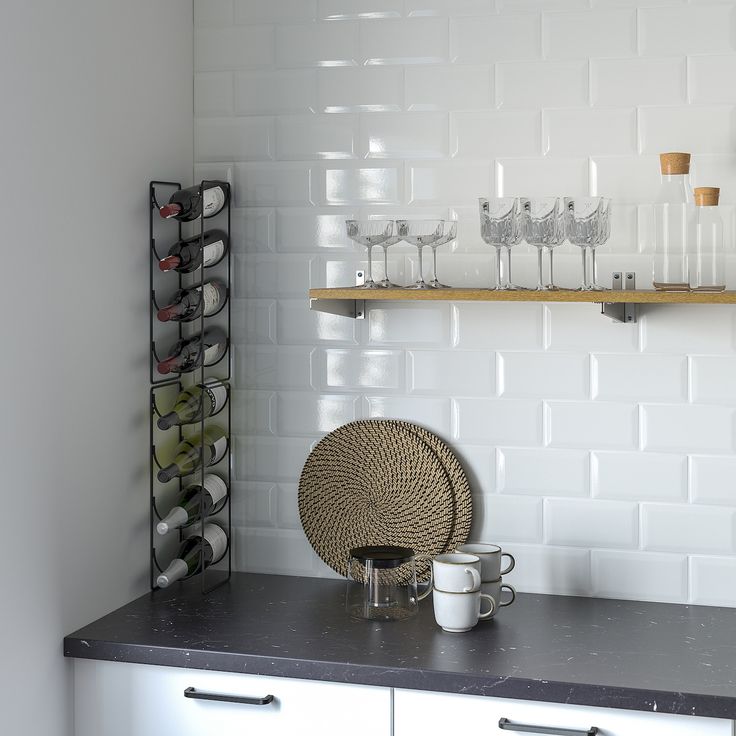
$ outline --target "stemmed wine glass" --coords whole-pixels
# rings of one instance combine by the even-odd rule
[[[606,243],[610,237],[611,225],[610,215],[611,205],[611,199],[600,197],[599,216],[600,220],[599,229],[599,235],[597,241],[590,246],[591,252],[592,284],[593,288],[597,290],[606,290],[609,288],[598,284],[597,277],[596,254],[596,250],[598,246]]]
[[[601,201],[599,197],[591,198],[582,198],[564,197],[565,213],[565,228],[568,240],[581,248],[582,260],[582,284],[578,291],[584,291],[595,290],[589,273],[586,250],[599,242],[601,225],[600,210]]]
[[[538,282],[536,290],[556,290],[553,280],[552,249],[563,242],[565,238],[564,218],[564,204],[559,197],[546,197],[537,199],[529,199],[522,213],[524,236],[527,243],[536,247],[538,251]],[[550,276],[549,280],[545,285],[543,275],[543,251],[546,246],[549,251],[549,268]]]
[[[511,248],[522,240],[523,236],[522,210],[528,206],[528,199],[513,197],[499,197],[490,199],[484,198],[479,198],[479,205],[481,225],[481,236],[486,243],[496,248],[496,282],[494,290],[515,290],[521,288],[514,285],[511,280]],[[502,266],[501,251],[502,247],[507,249],[507,273],[502,280]]]
[[[434,288],[423,280],[423,271],[422,248],[435,243],[442,237],[444,229],[444,220],[407,220],[403,219],[396,221],[398,236],[405,241],[417,247],[418,253],[418,280],[412,285],[404,287],[410,289],[429,289]]]
[[[379,286],[383,288],[401,288],[400,286],[390,281],[388,275],[388,248],[393,245],[394,245],[402,240],[398,235],[395,227],[394,232],[387,240],[380,244],[383,250],[384,260],[384,278],[378,282]]]
[[[430,245],[433,252],[433,278],[429,283],[432,288],[452,288],[438,281],[437,274],[437,248],[441,245],[451,242],[457,238],[457,221],[453,220],[444,222],[444,233],[440,238]]]
[[[362,286],[357,288],[371,289],[382,288],[382,286],[374,282],[372,275],[372,260],[371,253],[374,246],[383,244],[393,235],[394,227],[394,221],[390,220],[346,220],[347,236],[355,242],[367,248],[368,252],[367,278]]]

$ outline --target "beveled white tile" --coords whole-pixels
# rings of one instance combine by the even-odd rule
[[[327,204],[354,204],[359,205],[367,203],[397,203],[403,199],[403,167],[395,165],[369,165],[365,164],[349,165],[328,164],[324,170],[324,197]]]
[[[275,227],[275,213],[273,208],[233,208],[231,212],[231,252],[236,253],[265,253],[274,251]]]
[[[398,419],[416,423],[438,434],[446,439],[450,433],[450,400],[446,398],[434,397],[418,397],[378,396],[368,395],[366,399],[367,410],[366,416],[372,418]]]
[[[534,303],[504,304],[484,304],[454,303],[452,307],[453,331],[453,346],[463,348],[518,349],[534,349],[543,347],[542,306]]]
[[[585,402],[554,402],[547,402],[547,432],[548,444],[553,447],[606,448],[637,449],[639,436],[638,425],[638,411],[636,405],[623,403]]]
[[[610,156],[596,155],[592,157],[591,168],[590,195],[595,196],[605,196],[613,198],[616,203],[638,204],[656,201],[660,187],[659,161],[657,156]]]
[[[357,245],[347,237],[345,220],[354,218],[358,215],[355,209],[332,208],[328,209],[286,207],[275,210],[275,223],[276,229],[275,250],[280,253],[302,253],[315,252],[318,248],[330,251],[346,251],[357,256],[360,252]]]
[[[515,568],[509,576],[509,580],[519,592],[591,596],[590,555],[589,550],[543,545],[530,545],[515,543],[504,545],[505,550],[511,552],[518,560],[523,560],[524,564]]]
[[[638,543],[638,505],[634,503],[611,501],[572,499],[551,499],[547,498],[544,505],[545,541],[550,544],[567,546],[623,548],[635,548]]]
[[[453,399],[453,437],[462,442],[481,442],[498,445],[510,445],[527,446],[542,445],[542,403],[534,400],[519,400],[477,399]]]
[[[232,507],[232,522],[234,526],[264,527],[268,528],[276,526],[275,519],[277,486],[273,483],[253,482],[237,482],[233,484],[231,499]]]
[[[448,21],[443,18],[414,18],[398,20],[369,20],[360,22],[360,59],[364,64],[405,64],[442,63],[448,61]]]
[[[465,470],[473,495],[492,493],[495,489],[494,473],[495,461],[495,454],[494,449],[486,445],[470,445],[464,444],[453,444],[453,450]]]
[[[720,5],[658,8],[641,8],[639,13],[640,44],[643,55],[654,55],[711,54],[736,50],[736,33],[734,17],[736,9],[730,2]]]
[[[734,422],[736,415],[734,409],[718,406],[696,405],[685,405],[647,404],[643,406],[642,423],[642,445],[644,449],[683,452],[697,452],[705,454],[715,454],[731,452],[735,449],[734,444]]]
[[[503,108],[580,107],[589,105],[589,71],[587,59],[582,60],[513,62],[497,64],[495,73],[497,106]]]
[[[733,153],[736,148],[736,108],[729,106],[707,107],[686,106],[682,107],[642,107],[639,112],[639,123],[641,151],[646,154],[654,154],[664,150],[686,150],[694,153],[721,154]]]
[[[406,0],[405,7],[406,14],[411,17],[442,15],[449,15],[453,16],[468,15],[476,16],[495,13],[495,0]]]
[[[291,70],[242,72],[235,74],[235,110],[237,114],[271,114],[308,112],[316,109],[317,99],[317,72],[313,69],[289,69]]]
[[[529,197],[546,196],[561,192],[566,192],[571,195],[580,195],[588,192],[588,159],[574,157],[561,159],[523,158],[506,158],[497,160],[495,170],[496,196],[525,196]]]
[[[436,351],[428,350],[407,350],[407,388],[410,393],[438,393],[465,396],[496,396],[496,384],[495,355],[492,351],[462,351],[445,349]]]
[[[239,206],[269,206],[290,205],[295,206],[312,204],[310,168],[308,164],[290,163],[271,163],[267,164],[251,163],[235,164],[235,176],[234,199]]]
[[[247,346],[236,347],[235,372],[237,385],[248,388],[259,389],[311,389],[311,357],[314,349],[310,347],[260,346],[247,339]],[[238,331],[238,337],[242,339],[246,337]]]
[[[723,83],[723,79],[733,79],[736,75],[736,54],[731,54],[721,55],[695,56],[690,57],[688,61],[689,90],[690,102],[694,104],[705,104],[736,103],[736,90],[733,85]]]
[[[275,400],[275,394],[270,391],[246,390],[231,390],[230,399],[232,403],[232,431],[236,434],[266,435],[274,433],[274,426],[273,407]]]
[[[233,0],[209,0],[206,2],[194,2],[194,23],[195,27],[200,27],[217,26],[226,27],[232,25],[233,21]]]
[[[233,341],[257,345],[265,345],[275,343],[276,339],[276,302],[272,299],[234,299],[232,305],[232,317]]]
[[[482,162],[462,162],[413,163],[407,164],[410,203],[425,204],[465,204],[469,201],[476,201],[481,192],[487,192],[490,186],[491,176],[491,164]]]
[[[194,67],[196,72],[266,67],[273,63],[274,55],[274,32],[272,26],[254,26],[248,27],[201,28],[194,32]]]
[[[302,297],[313,284],[316,267],[316,258],[306,256],[277,256],[270,254],[257,254],[253,255],[236,255],[234,269],[236,277],[235,295],[247,298],[284,297]]]
[[[486,65],[413,65],[405,68],[405,101],[408,109],[417,111],[434,110],[486,109],[493,106],[493,81],[492,69]]]
[[[275,425],[277,433],[281,436],[320,435],[330,432],[347,423],[355,420],[359,396],[333,395],[287,391],[280,391],[277,395],[275,406]]]
[[[493,63],[497,61],[541,58],[540,22],[535,14],[519,14],[517,15],[505,15],[451,18],[450,23],[450,57],[453,62],[463,64]]]
[[[237,570],[261,573],[307,575],[311,575],[316,556],[302,530],[263,529],[255,528],[235,528],[233,532],[233,565]]]
[[[594,12],[544,13],[543,18],[543,45],[546,58],[605,56],[632,56],[637,54],[637,35],[636,14],[635,10],[619,9],[601,9]]]
[[[299,477],[302,468],[311,448],[311,440],[306,438],[286,438],[255,436],[237,436],[234,441],[233,458],[236,480],[247,480],[272,481],[283,480],[290,482]]]
[[[541,114],[536,111],[504,111],[490,112],[460,112],[451,114],[450,145],[452,156],[460,158],[494,158],[500,155],[509,156],[539,155],[541,151]]]
[[[643,600],[683,602],[687,595],[687,559],[684,555],[598,550],[593,550],[591,554],[591,565],[593,584],[593,594],[600,597]]]
[[[734,552],[734,541],[736,537],[736,509],[726,507],[700,506],[689,504],[665,504],[645,503],[641,505],[642,513],[642,547],[649,550],[679,552],[684,548],[693,553],[727,554]]]
[[[597,354],[592,357],[592,378],[593,398],[605,400],[660,401],[670,401],[685,400],[687,396],[687,359],[683,356],[631,355]]]
[[[596,451],[591,454],[591,474],[593,495],[598,498],[605,498],[636,501],[642,500],[683,501],[687,499],[687,458],[683,455],[676,455],[635,452],[612,452]]]
[[[690,602],[699,605],[710,605],[736,607],[736,587],[725,583],[736,579],[736,556],[722,557],[691,556],[689,560],[690,566]]]
[[[693,156],[691,160],[691,180],[694,186],[707,186],[705,182],[718,182],[720,189],[720,196],[721,212],[724,223],[724,236],[726,243],[734,243],[733,203],[736,203],[736,156],[720,154],[716,155],[705,155],[701,154]],[[729,214],[723,205],[731,205]]]
[[[590,0],[497,0],[499,12],[544,11],[580,10],[589,8]]]
[[[693,402],[726,405],[736,405],[736,386],[734,380],[736,373],[736,358],[709,356],[692,356],[690,360],[690,397]]]
[[[499,395],[508,398],[533,397],[545,399],[560,398],[588,398],[590,394],[590,360],[588,355],[579,355],[568,353],[559,353],[503,352],[498,355]]]
[[[194,75],[194,112],[195,118],[205,116],[231,115],[233,111],[234,87],[233,76],[232,72],[207,72]]]
[[[498,492],[542,496],[589,496],[589,459],[587,451],[565,450],[500,448],[497,453],[496,480]]]
[[[719,504],[725,506],[732,506],[736,504],[736,491],[732,480],[736,475],[736,457],[698,456],[690,456],[689,475],[692,502],[703,504]]]
[[[401,109],[403,105],[404,76],[402,68],[375,65],[367,67],[337,67],[320,69],[317,73],[318,97],[318,109],[327,113],[371,111],[396,111]]]
[[[485,495],[474,497],[474,511],[473,524],[470,535],[470,540],[489,540],[505,548],[506,543],[523,542],[542,542],[542,499],[494,494]]]
[[[682,305],[675,310],[661,308],[648,310],[641,316],[642,346],[644,351],[666,353],[681,353],[684,345],[689,353],[722,354],[734,353],[734,339],[736,332],[736,313],[733,308],[725,305],[709,305],[705,308],[695,305]]]
[[[355,152],[354,132],[357,127],[357,116],[347,115],[310,114],[282,116],[276,117],[276,158],[281,160],[328,159],[354,158]]]
[[[371,344],[399,344],[403,346],[420,345],[447,345],[449,340],[450,315],[448,305],[441,302],[429,304],[394,303],[387,306],[372,306],[368,311],[368,339]]]
[[[545,153],[555,156],[568,156],[603,153],[608,154],[635,154],[637,150],[637,114],[634,108],[627,109],[549,110],[544,112],[543,148]]]
[[[279,0],[275,2],[271,0],[234,0],[235,24],[280,23],[291,23],[301,21],[310,21],[316,19],[317,0]]]
[[[282,529],[292,529],[301,530],[302,528],[299,514],[298,503],[298,484],[280,483],[276,488],[274,502],[276,514],[275,515],[278,527]]]
[[[364,18],[392,18],[401,17],[403,9],[403,0],[372,0],[368,2],[364,0],[319,0],[319,18],[329,20],[338,20]]]
[[[418,158],[445,158],[448,154],[448,117],[446,113],[425,112],[397,113],[380,113],[376,112],[362,115],[360,121],[360,148],[362,155],[371,158],[413,157]]]
[[[309,310],[304,298],[296,300],[280,300],[277,304],[277,342],[282,345],[312,345],[319,341],[356,344],[355,333],[356,326],[355,321],[336,315],[320,312],[314,312]]]
[[[687,63],[683,57],[666,57],[664,58],[635,58],[591,59],[591,77],[592,105],[604,107],[643,105],[673,105],[687,102]]]
[[[294,68],[357,65],[359,27],[357,21],[345,21],[338,23],[327,22],[321,23],[307,23],[299,25],[276,25],[275,48],[276,66],[283,68]]]
[[[316,386],[324,391],[335,390],[359,391],[369,389],[379,389],[383,391],[401,391],[405,386],[405,365],[404,352],[400,350],[376,349],[352,350],[331,348],[314,352],[312,360],[312,371]]]
[[[273,158],[274,135],[273,119],[269,117],[242,117],[240,118],[211,118],[195,120],[194,129],[194,143],[197,161],[207,162],[228,161],[261,161]]]

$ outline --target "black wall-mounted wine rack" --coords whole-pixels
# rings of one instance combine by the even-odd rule
[[[174,557],[181,541],[191,533],[203,533],[206,521],[214,521],[225,529],[228,539],[227,551],[219,563],[206,567],[203,547],[201,551],[200,572],[183,584],[192,584],[198,579],[203,594],[207,593],[229,580],[232,568],[231,521],[232,467],[231,444],[231,396],[232,352],[230,344],[231,326],[231,195],[229,183],[216,182],[226,188],[227,203],[217,215],[206,220],[203,215],[190,223],[161,219],[158,208],[167,202],[172,193],[182,188],[179,182],[151,181],[149,185],[150,289],[150,541],[150,587],[157,590],[156,579],[165,567],[165,561]],[[228,439],[225,454],[215,466],[205,467],[200,456],[200,466],[194,474],[162,484],[157,478],[161,457],[172,455],[175,446],[186,437],[194,435],[204,436],[205,427],[210,423],[223,425],[225,417],[228,422],[225,431]],[[160,357],[160,345],[197,334],[203,335],[206,323],[214,323],[227,331],[227,347],[221,359],[209,366],[201,365],[191,372],[164,376],[158,374],[157,367]],[[214,415],[191,424],[185,430],[180,426],[161,431],[157,425],[162,406],[171,407],[182,389],[203,383],[207,379],[218,379],[227,390],[227,399],[223,408]],[[203,307],[200,315],[191,322],[167,322],[161,327],[156,317],[162,296],[181,288],[196,287],[202,289],[206,280],[217,275],[226,285],[226,303],[216,314],[205,318]],[[206,517],[204,501],[200,505],[199,519],[191,525],[162,537],[154,530],[184,487],[193,483],[204,485],[204,477],[209,471],[218,475],[227,483],[227,494]],[[202,266],[192,273],[161,272],[158,265],[170,246],[182,238],[198,236],[203,247],[205,229],[216,228],[225,231],[228,240],[226,254],[221,261],[208,267]],[[206,185],[213,183],[204,179],[199,186],[202,199]],[[166,249],[159,250],[157,241],[166,243]],[[185,228],[191,228],[192,232],[185,234]]]

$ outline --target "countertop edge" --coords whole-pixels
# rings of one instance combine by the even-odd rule
[[[500,678],[406,668],[389,668],[343,662],[313,661],[279,657],[122,644],[80,638],[73,634],[64,638],[64,657],[173,667],[354,684],[536,701],[682,715],[736,719],[736,702],[730,697],[680,692],[674,693],[661,691],[509,677]]]

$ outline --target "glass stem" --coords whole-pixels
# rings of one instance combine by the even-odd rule
[[[433,273],[432,282],[437,282],[437,248],[436,246],[432,248],[433,254]]]
[[[388,276],[388,259],[387,261],[388,247],[383,245],[384,257],[384,279],[387,285],[389,281]]]
[[[422,251],[423,245],[417,245],[418,253],[418,263],[419,275],[416,283],[424,284],[423,273],[423,266]]]
[[[597,279],[596,252],[596,248],[591,248],[591,258],[592,286],[595,288],[598,282]]]
[[[582,262],[582,289],[588,289],[587,265],[586,250],[586,246],[581,246]]]
[[[511,287],[513,284],[512,279],[511,248],[508,246],[506,246],[507,260],[507,271],[505,287]]]
[[[543,245],[538,248],[538,284],[537,289],[540,290],[544,289],[543,278]]]
[[[367,246],[368,254],[368,260],[367,267],[366,271],[367,271],[365,283],[373,283],[372,270],[372,248],[375,246],[369,245]]]
[[[554,288],[553,267],[553,249],[548,247],[549,261],[549,280],[548,284],[549,288]]]
[[[496,249],[496,289],[501,289],[501,269],[502,265],[501,248],[499,245]]]

